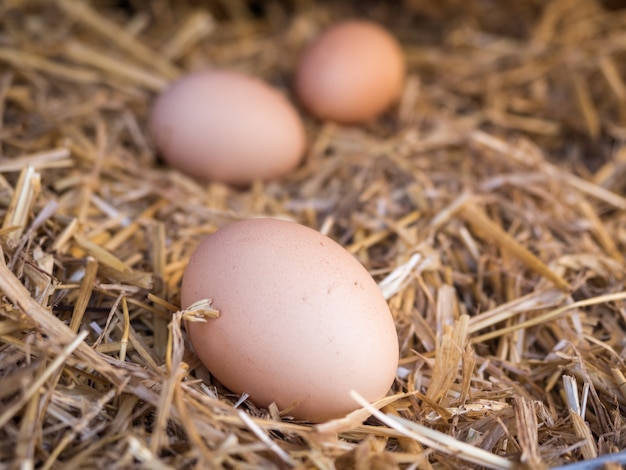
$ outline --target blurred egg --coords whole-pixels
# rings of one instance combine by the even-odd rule
[[[297,66],[295,84],[296,93],[304,106],[316,117],[342,123],[356,123],[370,120],[389,108],[399,96],[403,86],[405,71],[405,61],[401,47],[394,37],[382,27],[372,22],[359,20],[349,20],[334,25],[321,34],[302,54]]]
[[[184,273],[181,296],[183,309],[202,299],[211,299],[220,316],[205,323],[189,322],[187,328],[193,348],[204,365],[222,384],[238,394],[248,393],[253,402],[264,408],[274,401],[279,408],[295,418],[318,422],[342,416],[360,406],[348,394],[353,389],[369,400],[374,401],[385,396],[394,380],[399,356],[398,338],[390,311],[377,285],[366,269],[340,245],[315,230],[293,222],[267,218],[246,220],[227,225],[205,239],[192,256]]]
[[[150,130],[157,147],[165,161],[171,166],[199,179],[219,181],[235,185],[247,185],[256,180],[271,180],[287,173],[297,166],[303,155],[306,143],[304,128],[298,113],[288,100],[277,90],[259,80],[233,71],[221,70],[207,70],[183,77],[157,98],[150,115]]]

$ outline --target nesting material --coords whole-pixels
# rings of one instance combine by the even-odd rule
[[[621,1],[577,0],[487,2],[439,0],[392,2],[256,2],[236,1],[128,2],[59,0],[0,2],[0,448],[0,467],[67,468],[563,468],[624,463],[626,412],[626,269],[626,6]],[[391,309],[401,344],[397,378],[387,396],[372,404],[353,394],[358,409],[344,417],[315,425],[293,419],[274,404],[262,409],[213,380],[190,349],[183,323],[210,320],[218,315],[208,300],[179,312],[181,275],[192,252],[206,235],[233,221],[257,216],[274,216],[294,220],[327,234],[356,256],[377,281]],[[155,96],[183,74],[213,66],[237,70],[266,81],[293,100],[294,68],[300,52],[334,21],[364,16],[390,29],[401,44],[408,64],[400,101],[375,121],[351,126],[321,121],[303,113],[309,145],[303,164],[278,181],[256,182],[245,189],[196,180],[162,164],[146,129]]]

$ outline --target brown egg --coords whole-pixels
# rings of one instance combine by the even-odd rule
[[[181,297],[183,309],[202,299],[210,298],[221,316],[203,323],[187,323],[187,330],[195,352],[206,367],[223,384],[238,394],[248,393],[253,403],[265,407],[274,402],[290,416],[315,422],[342,416],[360,406],[348,394],[353,389],[371,401],[384,397],[394,379],[398,362],[398,340],[393,319],[378,286],[365,268],[340,245],[315,230],[296,223],[274,219],[252,219],[228,225],[207,238],[192,255],[183,277]]]
[[[235,185],[247,185],[256,180],[269,180],[277,178],[295,168],[302,158],[306,143],[304,128],[298,113],[288,100],[278,91],[261,81],[233,71],[219,70],[209,70],[188,75],[176,82],[155,101],[150,118],[150,130],[159,151],[168,164],[192,176],[206,180],[214,180]]]
[[[369,120],[386,110],[399,96],[403,86],[405,71],[405,60],[400,46],[394,37],[379,25],[368,21],[352,20],[336,24],[327,30],[304,51],[297,66],[295,85],[296,92],[304,106],[316,117],[342,123],[357,123]]]

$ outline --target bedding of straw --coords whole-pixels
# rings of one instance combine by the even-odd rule
[[[626,249],[626,3],[621,1],[565,0],[348,2],[212,0],[208,1],[2,0],[0,8],[0,468],[234,468],[408,468],[550,468],[585,461],[589,468],[626,447],[626,305],[624,253]],[[394,315],[402,350],[397,379],[387,397],[371,405],[354,396],[361,408],[342,419],[315,425],[290,419],[274,406],[262,410],[213,381],[188,347],[181,319],[203,312],[179,312],[179,285],[186,261],[203,236],[234,220],[259,215],[287,217],[325,232],[356,256],[378,281]],[[290,83],[299,50],[323,28],[341,17],[369,17],[387,26],[403,44],[410,70],[400,103],[379,119],[357,127],[320,123],[303,113],[311,146],[301,168],[281,180],[241,189],[197,181],[162,165],[145,129],[154,96],[183,73],[213,65],[234,68],[266,80],[293,98]]]

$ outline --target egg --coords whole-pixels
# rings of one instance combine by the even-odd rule
[[[149,129],[158,150],[167,164],[201,180],[212,180],[239,186],[246,186],[256,180],[270,180],[278,178],[296,168],[304,153],[306,142],[305,131],[300,116],[294,107],[282,93],[260,80],[234,71],[217,69],[202,71],[185,76],[176,82],[156,99],[150,115]]]
[[[313,422],[339,417],[359,407],[349,394],[353,389],[371,402],[384,397],[393,383],[397,369],[399,352],[398,339],[392,315],[376,283],[366,269],[338,243],[317,231],[294,222],[268,218],[244,220],[227,225],[205,239],[192,255],[184,273],[181,289],[181,301],[183,309],[202,299],[211,299],[213,307],[219,311],[219,317],[205,322],[187,322],[187,329],[190,342],[202,363],[226,387],[239,394],[247,393],[252,401],[262,408],[274,403],[289,416]]]
[[[375,23],[363,20],[348,20],[336,24],[325,31],[302,53],[296,68],[295,85],[296,93],[306,109],[316,117],[341,123],[359,123],[367,121],[381,114],[396,101],[402,90],[405,73],[405,62],[402,50],[398,42],[387,30]]]

